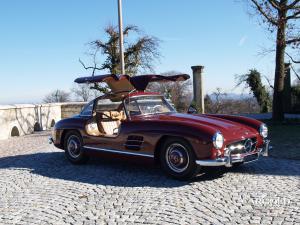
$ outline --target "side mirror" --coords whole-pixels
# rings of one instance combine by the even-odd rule
[[[197,113],[197,109],[192,106],[191,105],[188,109],[187,113],[190,114],[196,114]]]

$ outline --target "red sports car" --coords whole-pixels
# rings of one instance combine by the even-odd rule
[[[260,155],[268,153],[269,143],[267,126],[262,122],[249,118],[229,115],[195,114],[187,114],[177,113],[173,106],[161,94],[145,92],[147,85],[152,82],[179,81],[189,79],[187,74],[173,76],[145,75],[131,77],[124,75],[104,75],[79,78],[74,81],[80,83],[93,83],[97,85],[104,82],[110,87],[111,93],[99,97],[87,104],[79,115],[59,121],[55,125],[52,136],[48,139],[57,147],[65,150],[65,154],[68,160],[75,164],[84,163],[95,152],[117,156],[123,155],[134,158],[147,158],[158,162],[166,173],[177,179],[188,179],[196,175],[200,167],[211,166],[225,166],[229,167],[258,159]]]

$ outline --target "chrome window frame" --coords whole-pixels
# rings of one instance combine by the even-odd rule
[[[146,97],[159,97],[171,108],[169,109],[173,109],[169,112],[163,113],[142,113],[140,109],[141,114],[138,116],[143,116],[159,114],[165,114],[175,112],[177,112],[175,108],[171,105],[163,95],[155,95],[151,94],[147,95],[147,94],[145,95],[141,95],[131,96],[133,97],[127,96],[128,97],[124,98],[123,103],[126,114],[130,120],[131,118],[130,114],[127,108],[127,102],[126,104],[127,99],[128,101],[133,98]]]
[[[95,100],[93,100],[89,102],[84,106],[79,115],[83,117],[89,117],[93,115],[94,107]],[[88,114],[84,115],[83,113],[92,103],[92,109],[90,114]]]

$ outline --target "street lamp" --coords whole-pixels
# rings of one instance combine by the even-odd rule
[[[118,12],[119,28],[119,39],[120,55],[120,62],[121,70],[121,74],[125,74],[125,68],[124,59],[124,55],[123,38],[123,31],[122,10],[122,0],[118,0]]]

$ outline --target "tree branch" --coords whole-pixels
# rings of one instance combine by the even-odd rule
[[[286,20],[295,19],[299,19],[299,16],[297,15],[300,15],[300,10],[291,15],[286,17]]]
[[[279,9],[280,9],[279,4],[280,3],[275,0],[268,0],[268,1],[274,8]]]
[[[79,60],[80,64],[84,67],[84,69],[88,70],[89,69],[102,70],[101,68],[95,67],[90,67],[92,66],[89,67],[85,66],[85,65],[81,60],[80,58]]]
[[[295,43],[300,42],[300,38],[293,38],[295,39],[286,40],[286,44],[291,44]]]
[[[300,61],[297,61],[293,59],[293,57],[286,52],[284,53],[290,58],[293,63],[298,64],[300,63]]]
[[[137,26],[131,25],[127,26],[126,26],[123,31],[123,35],[125,36],[128,35],[130,31],[135,31],[133,32],[139,33],[140,32]]]
[[[271,83],[268,77],[266,76],[263,77],[267,80],[267,81],[269,85],[273,90],[274,88],[274,87]]]
[[[264,11],[260,4],[255,0],[250,0],[255,6],[256,8],[267,20],[269,22],[273,25],[276,26],[278,25],[278,22]]]
[[[287,9],[291,9],[295,7],[298,2],[299,4],[300,0],[295,0],[295,1],[288,5],[287,8]]]
[[[300,80],[300,76],[295,70],[293,66],[291,66],[292,69],[298,79]]]
[[[104,86],[104,87],[98,85],[100,84],[95,83],[94,82],[94,86],[91,86],[90,89],[98,90],[99,91],[103,93],[108,93],[109,91],[109,89],[108,88]]]

